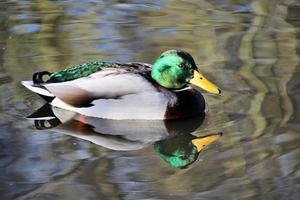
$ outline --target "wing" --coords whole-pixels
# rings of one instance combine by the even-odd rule
[[[52,73],[44,71],[35,73],[33,76],[33,81],[23,81],[22,84],[29,89],[41,96],[49,102],[53,101],[53,97],[57,97],[66,103],[75,106],[87,105],[95,99],[105,98],[106,99],[115,99],[127,94],[131,94],[138,93],[144,90],[145,91],[151,87],[147,82],[151,81],[150,75],[151,65],[143,63],[124,63],[126,64],[117,63],[101,62],[95,61],[68,68],[64,70]],[[43,81],[45,75],[49,76],[47,81]]]
[[[118,99],[125,95],[143,93],[141,92],[154,91],[155,89],[150,81],[148,81],[144,74],[131,72],[124,69],[114,69],[106,69],[92,74],[86,77],[81,78],[74,80],[65,82],[51,83],[43,85],[50,93],[57,97],[61,100],[66,103],[77,107],[80,106],[88,105],[96,99]]]

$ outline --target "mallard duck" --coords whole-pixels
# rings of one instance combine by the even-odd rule
[[[186,119],[174,120],[118,120],[104,119],[84,116],[74,112],[68,111],[63,111],[62,109],[46,104],[27,118],[34,119],[36,129],[49,129],[64,134],[89,141],[95,144],[112,150],[123,151],[129,151],[136,150],[152,146],[157,154],[170,166],[176,168],[184,168],[195,162],[203,148],[215,141],[221,136],[221,132],[198,137],[192,134],[197,128],[201,126],[205,116],[204,114],[196,117]]]
[[[125,120],[124,119],[166,120],[184,118],[194,116],[205,112],[205,100],[199,91],[189,86],[194,85],[214,94],[220,94],[221,90],[215,85],[206,79],[199,71],[191,55],[184,51],[170,50],[161,54],[152,65],[144,63],[114,63],[98,61],[86,63],[59,71],[52,73],[46,71],[34,73],[32,81],[23,81],[22,84],[30,90],[40,95],[53,106],[76,112],[86,116],[91,116],[101,118]]]

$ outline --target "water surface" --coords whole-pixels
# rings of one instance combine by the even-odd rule
[[[300,198],[300,122],[300,68],[299,64],[300,46],[300,5],[298,1],[286,0],[219,1],[215,0],[187,1],[158,0],[150,1],[75,1],[0,1],[0,184],[0,199],[264,199],[296,200]],[[162,52],[169,49],[182,49],[188,51],[194,58],[201,71],[222,88],[222,96],[204,94],[209,106],[209,111],[197,129],[188,131],[191,126],[182,125],[183,131],[199,137],[214,133],[223,132],[223,136],[200,153],[196,161],[184,169],[172,168],[155,150],[154,145],[150,142],[142,148],[132,150],[120,151],[106,148],[52,129],[37,130],[32,121],[25,118],[44,104],[43,100],[23,87],[19,82],[31,78],[32,73],[43,70],[53,71],[91,60],[100,60],[124,62],[139,61],[151,63]],[[165,127],[161,124],[157,127]]]

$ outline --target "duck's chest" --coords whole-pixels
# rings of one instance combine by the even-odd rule
[[[185,90],[178,92],[174,92],[175,98],[173,99],[176,99],[174,103],[172,103],[172,101],[169,102],[165,110],[164,117],[164,119],[174,119],[185,118],[189,117],[196,116],[205,112],[205,108],[206,106],[204,98],[201,94],[201,93],[194,89],[187,89],[189,90]]]

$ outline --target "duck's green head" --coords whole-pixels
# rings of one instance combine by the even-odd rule
[[[165,150],[163,146],[162,147],[160,143],[155,143],[154,146],[154,148],[158,155],[173,168],[177,168],[181,169],[185,168],[191,164],[196,161],[197,158],[199,153],[197,150],[197,148],[190,143],[187,144],[183,147],[178,147],[171,152],[165,152]]]
[[[206,146],[210,144],[219,139],[222,133],[215,133],[217,134],[212,134],[202,137],[197,138],[197,137],[190,135],[180,135],[157,142],[154,144],[154,148],[157,154],[172,167],[181,169],[185,168],[196,161],[201,150]]]
[[[220,94],[221,90],[215,85],[206,79],[199,71],[196,65],[194,60],[190,54],[184,51],[173,50],[169,50],[160,55],[154,63],[151,73],[151,77],[158,83],[162,86],[169,89],[180,89],[184,87],[188,84],[192,84],[197,86],[209,92],[216,94]]]

